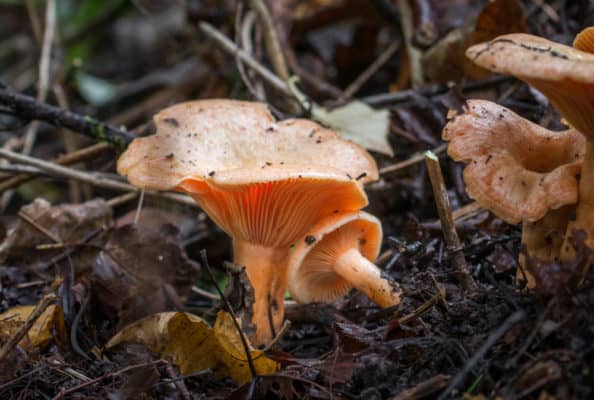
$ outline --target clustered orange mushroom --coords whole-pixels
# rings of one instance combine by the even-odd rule
[[[579,176],[583,157],[584,138],[573,128],[562,132],[550,131],[523,118],[506,108],[486,100],[469,100],[465,105],[463,114],[453,115],[443,131],[442,138],[449,141],[448,153],[455,161],[462,161],[468,164],[464,171],[464,179],[468,194],[480,204],[510,224],[523,223],[522,241],[530,255],[538,257],[543,260],[558,260],[569,218],[574,212],[578,197]],[[518,278],[526,278],[530,287],[534,285],[533,277],[524,269],[518,271]]]
[[[190,194],[203,209],[233,240],[234,262],[244,266],[256,293],[252,320],[257,329],[251,340],[257,345],[270,341],[284,319],[284,297],[287,287],[287,267],[291,249],[308,239],[305,235],[308,229],[322,219],[335,213],[357,211],[368,204],[363,184],[378,177],[377,166],[372,157],[359,146],[343,140],[335,133],[309,120],[295,119],[276,122],[263,104],[228,100],[201,100],[174,105],[155,115],[156,135],[135,139],[118,161],[118,173],[127,176],[132,184],[142,188],[161,190],[177,190]]]
[[[594,28],[588,28],[577,35],[573,48],[528,34],[513,34],[501,36],[489,42],[472,46],[467,51],[467,56],[480,66],[495,72],[512,75],[535,87],[545,94],[573,129],[562,132],[551,132],[538,127],[507,111],[493,111],[497,106],[486,103],[469,102],[465,113],[449,122],[444,131],[444,138],[451,141],[449,152],[455,159],[470,162],[464,173],[469,192],[480,204],[491,209],[499,216],[510,223],[525,222],[523,240],[530,252],[541,258],[568,261],[574,257],[573,249],[568,243],[574,229],[584,230],[587,235],[586,244],[594,249],[594,53]],[[475,141],[473,156],[465,154],[464,145]],[[494,146],[497,136],[506,150],[503,156]],[[497,167],[486,167],[486,157],[497,162]],[[478,112],[472,110],[473,105],[483,110]],[[493,150],[499,154],[494,160]],[[472,128],[464,127],[465,122]]]

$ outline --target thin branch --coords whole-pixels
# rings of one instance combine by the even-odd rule
[[[93,157],[96,155],[113,148],[110,144],[104,143],[98,143],[58,157],[52,160],[54,163],[62,165],[68,165],[75,164],[79,162]],[[21,174],[13,176],[1,182],[0,183],[0,192],[13,188],[32,179],[34,179],[38,173],[31,174]]]
[[[473,292],[477,289],[477,285],[468,271],[467,264],[463,252],[463,248],[457,233],[448,196],[438,158],[432,151],[425,152],[425,160],[433,190],[434,197],[440,220],[442,229],[447,247],[453,256],[454,265],[458,273],[458,279],[466,292]]]
[[[273,20],[267,7],[263,0],[250,0],[250,6],[257,14],[260,21],[263,25],[264,38],[269,57],[275,71],[280,78],[285,81],[290,77],[287,65],[280,43]]]
[[[71,130],[88,136],[98,141],[111,143],[120,148],[125,148],[127,144],[134,139],[134,135],[106,124],[88,116],[85,116],[38,101],[33,98],[14,91],[1,84],[0,85],[0,104],[6,106],[12,110],[17,116],[31,120],[40,120],[59,127],[65,127]]]
[[[413,155],[407,159],[399,162],[379,169],[379,174],[382,175],[400,170],[408,167],[418,163],[424,160],[425,156],[425,152],[421,152]],[[439,154],[447,149],[447,144],[443,144],[431,150],[435,154]]]
[[[485,355],[490,348],[512,327],[526,318],[526,313],[522,310],[518,310],[507,318],[494,332],[492,332],[484,343],[474,354],[450,382],[448,386],[441,394],[437,400],[443,400],[451,398],[451,392],[463,381],[466,376]]]
[[[401,28],[404,38],[409,60],[411,73],[411,86],[416,89],[424,83],[423,66],[421,61],[422,53],[413,43],[414,31],[414,12],[408,0],[397,0],[396,2],[400,15]]]
[[[251,374],[253,379],[258,376],[253,360],[248,342],[242,329],[237,320],[236,314],[233,309],[228,300],[220,288],[210,268],[205,248],[200,253],[203,265],[206,269],[209,276],[216,289],[219,294],[232,318],[239,335],[246,354],[246,357]]]
[[[0,149],[0,158],[5,158],[17,163],[28,164],[41,169],[52,175],[69,178],[88,183],[94,186],[118,191],[133,192],[137,192],[141,190],[132,185],[102,176],[62,166],[36,158],[17,153],[4,149]],[[151,191],[146,191],[146,195],[162,198],[197,207],[197,205],[191,197],[182,194]]]
[[[168,361],[162,360],[156,360],[154,361],[146,362],[129,366],[117,371],[113,372],[107,373],[99,377],[82,383],[76,386],[67,389],[61,388],[59,392],[51,400],[58,400],[69,394],[76,392],[86,387],[93,385],[102,381],[108,379],[114,378],[127,372],[135,369],[147,367],[152,366],[162,365],[166,365]]]
[[[29,331],[37,320],[50,305],[55,302],[56,296],[52,293],[44,296],[26,320],[24,324],[8,339],[0,349],[0,361],[4,359],[9,352],[18,344]]]
[[[165,365],[165,370],[171,381],[176,387],[178,390],[182,399],[185,400],[191,400],[192,397],[184,381],[183,377],[178,376],[170,362]]]
[[[49,90],[50,82],[51,52],[55,35],[56,15],[56,5],[54,0],[47,0],[46,4],[45,25],[42,44],[41,57],[39,65],[38,80],[38,89],[37,100],[41,102],[45,102]],[[30,154],[35,143],[39,126],[39,122],[35,121],[29,127],[25,134],[25,139],[23,149],[23,154]]]
[[[199,27],[201,31],[216,42],[223,47],[224,50],[238,57],[251,68],[265,79],[271,86],[288,96],[293,96],[286,82],[281,79],[271,71],[252,57],[246,52],[240,48],[228,38],[210,24],[205,22],[200,22]]]
[[[389,103],[394,104],[406,102],[412,100],[415,96],[420,95],[429,97],[447,93],[452,88],[452,84],[436,84],[432,85],[428,85],[422,88],[405,90],[392,93],[384,93],[363,97],[358,99],[370,105],[381,105]],[[497,85],[506,82],[511,82],[515,80],[515,78],[504,76],[497,76],[483,80],[470,82],[462,86],[462,90],[473,90],[492,85]]]
[[[432,377],[410,388],[404,390],[399,394],[390,400],[412,400],[424,398],[440,390],[446,386],[450,376],[444,374],[440,374]]]
[[[337,101],[342,102],[354,96],[369,79],[392,57],[400,47],[400,41],[393,41],[387,49],[382,52],[379,57],[360,74],[344,91]]]
[[[18,216],[33,227],[57,244],[61,244],[62,242],[61,238],[59,237],[48,229],[38,223],[29,215],[22,209],[18,212]]]

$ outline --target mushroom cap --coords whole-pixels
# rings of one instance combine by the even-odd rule
[[[534,222],[542,218],[548,210],[576,203],[578,198],[578,182],[584,150],[584,137],[574,129],[558,132],[548,130],[521,117],[510,110],[489,101],[481,100],[469,100],[466,104],[464,113],[454,116],[443,129],[443,139],[450,141],[447,152],[454,160],[465,162],[464,176],[467,192],[482,206],[489,209],[499,217],[509,223],[518,223],[524,221]]]
[[[590,140],[594,140],[594,55],[584,49],[592,50],[588,45],[592,32],[584,31],[584,37],[578,43],[578,49],[564,45],[539,37],[527,34],[512,34],[500,36],[492,41],[472,46],[467,49],[466,55],[479,65],[492,71],[514,76],[535,87],[545,94],[569,123],[583,134]]]
[[[320,218],[337,210],[357,210],[367,205],[367,199],[362,187],[363,183],[378,178],[377,167],[372,157],[358,145],[341,139],[336,133],[308,120],[295,119],[276,122],[263,104],[230,100],[200,100],[173,105],[155,115],[156,135],[135,139],[118,161],[118,173],[127,176],[130,182],[139,187],[162,190],[176,189],[190,194],[218,225],[234,238],[268,246],[288,246],[306,229]]]
[[[165,109],[154,116],[156,135],[135,139],[118,161],[118,173],[127,176],[130,182],[136,186],[149,189],[164,190],[174,189],[185,179],[190,177],[207,181],[215,174],[230,184],[262,182],[284,179],[288,172],[310,172],[314,175],[330,173],[348,176],[362,184],[378,178],[377,167],[373,158],[359,146],[341,139],[338,134],[311,121],[303,119],[291,119],[276,123],[264,104],[231,100],[199,100],[177,104]]]
[[[343,278],[334,271],[333,265],[340,255],[345,251],[355,248],[368,260],[373,261],[377,258],[381,247],[382,233],[381,222],[375,217],[365,212],[344,212],[334,214],[320,221],[308,230],[303,240],[300,240],[292,250],[289,262],[289,291],[294,299],[302,303],[331,301],[344,295],[353,287],[351,283]]]

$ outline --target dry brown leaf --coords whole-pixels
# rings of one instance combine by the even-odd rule
[[[65,341],[66,335],[63,312],[59,306],[55,305],[50,305],[39,317],[28,332],[26,336],[19,342],[19,346],[26,350],[38,349],[43,350],[53,341],[61,343]],[[35,305],[28,305],[26,306],[15,306],[0,315],[0,342],[4,342],[7,338],[11,336],[24,324],[26,320],[36,307]]]
[[[20,212],[24,213],[39,227],[46,230],[65,243],[74,243],[82,239],[98,229],[106,229],[112,225],[112,209],[104,200],[98,199],[79,204],[65,204],[53,206],[44,199],[39,198],[31,203],[21,208]],[[17,265],[21,264],[30,265],[41,260],[45,261],[64,250],[50,251],[46,250],[38,251],[35,246],[52,243],[52,239],[31,224],[21,218],[7,232],[6,238],[0,245],[0,262]]]
[[[180,308],[198,274],[200,265],[188,258],[181,244],[177,228],[171,225],[145,225],[141,223],[119,227],[112,231],[107,242],[92,262],[92,273],[87,278],[91,283],[94,296],[108,314],[116,313],[122,326],[154,313]]]
[[[210,327],[207,322],[192,314],[180,312],[170,312],[155,314],[138,321],[126,327],[119,332],[106,344],[106,348],[110,349],[121,343],[140,343],[146,345],[150,350],[160,354],[164,358],[171,358],[172,362],[180,369],[180,373],[184,375],[207,369],[212,369],[218,377],[228,376],[239,383],[249,382],[252,378],[239,334],[236,329],[231,316],[227,313],[221,311],[217,316],[214,328]],[[264,356],[262,351],[251,349],[251,355],[254,361],[254,365],[258,374],[270,374],[275,372],[278,367],[277,363]]]
[[[428,50],[423,56],[423,65],[427,75],[435,82],[442,82],[459,79],[464,76],[474,79],[482,79],[489,75],[488,71],[477,66],[465,56],[466,49],[471,45],[487,41],[504,34],[515,32],[523,32],[527,31],[525,14],[520,0],[496,0],[487,3],[478,15],[458,29],[452,30]]]

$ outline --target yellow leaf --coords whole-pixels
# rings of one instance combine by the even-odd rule
[[[171,357],[173,363],[179,367],[181,374],[185,375],[205,369],[210,368],[218,375],[227,375],[226,369],[220,362],[218,355],[218,344],[214,337],[213,332],[208,323],[196,316],[188,313],[177,313],[169,320],[168,327],[170,340],[163,352],[163,356],[167,356]]]
[[[50,305],[39,317],[29,330],[26,336],[19,342],[19,346],[26,350],[30,350],[36,348],[42,350],[55,339],[59,342],[63,342],[66,336],[65,332],[64,317],[61,308],[55,305]],[[29,305],[25,306],[17,306],[10,309],[0,315],[0,338],[5,339],[13,335],[24,323],[36,306],[34,305]]]
[[[217,316],[214,327],[214,331],[219,344],[223,350],[221,353],[224,363],[228,367],[230,376],[237,382],[244,383],[251,380],[251,372],[248,364],[246,354],[241,339],[230,314],[220,311]],[[275,373],[278,367],[276,362],[264,356],[262,351],[254,349],[250,346],[250,352],[257,374],[262,375]]]
[[[227,376],[242,384],[252,379],[241,341],[230,315],[222,311],[218,314],[214,330],[204,320],[192,314],[179,312],[165,312],[146,317],[124,328],[113,337],[106,345],[108,349],[125,342],[142,343],[152,351],[158,353],[164,358],[170,359],[180,370],[181,374],[186,375],[206,369],[212,369],[219,378]],[[274,373],[278,368],[276,362],[265,357],[261,351],[251,349],[251,352],[258,374]]]

